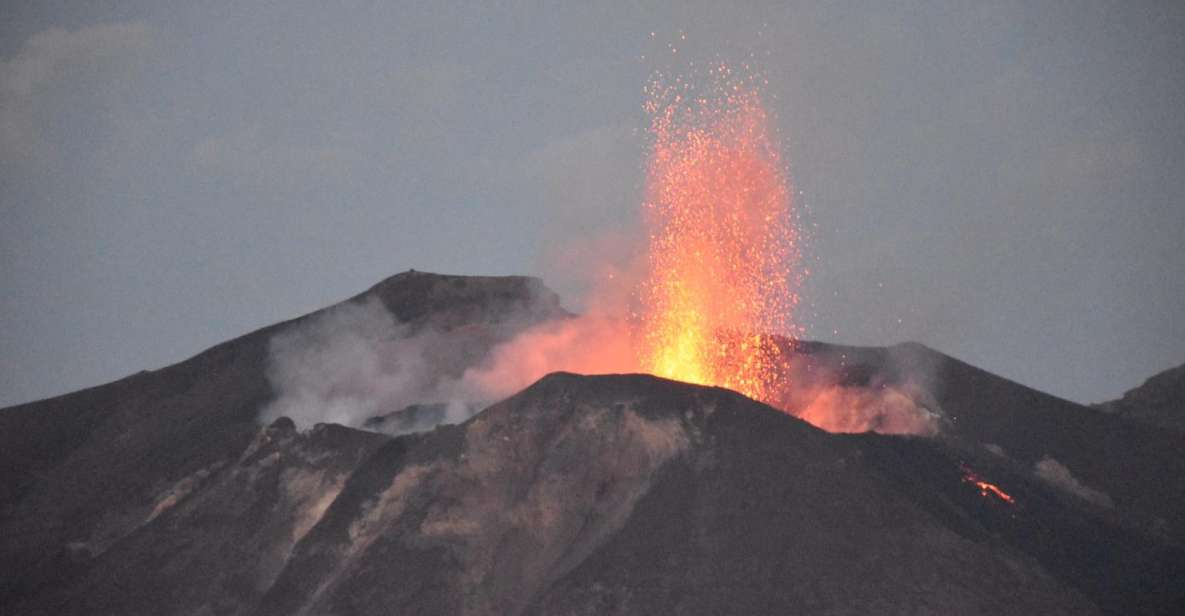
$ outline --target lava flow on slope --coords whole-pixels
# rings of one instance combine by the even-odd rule
[[[1016,505],[1015,499],[997,485],[987,481],[963,464],[960,469],[963,473],[962,481],[973,486],[979,490],[980,495],[986,498],[992,497],[1010,505]]]

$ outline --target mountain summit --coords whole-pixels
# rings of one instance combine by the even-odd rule
[[[1100,410],[1116,413],[1126,418],[1185,432],[1185,363],[1157,374],[1149,378],[1141,385],[1128,391],[1119,399],[1097,405]]]

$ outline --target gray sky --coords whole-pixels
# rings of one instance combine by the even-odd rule
[[[810,235],[811,277],[801,318],[812,338],[862,344],[917,340],[1004,376],[1080,402],[1110,398],[1185,357],[1185,7],[1180,2],[822,2],[735,6],[723,3],[542,9],[525,3],[359,3],[208,3],[119,1],[6,3],[0,38],[0,405],[45,397],[175,362],[218,342],[337,301],[407,267],[447,273],[541,275],[560,292],[577,293],[583,281],[557,264],[586,238],[636,234],[645,144],[641,89],[650,71],[683,61],[749,58],[765,73]],[[677,61],[663,55],[682,30]]]

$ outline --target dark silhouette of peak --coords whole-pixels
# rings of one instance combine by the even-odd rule
[[[1120,399],[1096,405],[1102,411],[1115,414],[1131,420],[1185,432],[1185,364],[1158,373],[1149,378],[1141,385],[1126,392]]]
[[[385,279],[350,301],[356,301],[371,297],[378,298],[399,321],[410,322],[430,318],[447,327],[471,322],[479,313],[484,321],[499,322],[508,319],[532,318],[537,319],[553,318],[566,313],[561,306],[560,298],[537,278],[524,276],[471,276],[445,275],[409,270]]]

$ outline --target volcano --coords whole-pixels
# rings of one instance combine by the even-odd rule
[[[441,399],[409,400],[385,390],[346,422],[309,424],[269,412],[282,409],[274,355],[278,345],[346,308],[369,307],[397,324],[402,340],[422,341],[415,393],[447,391],[523,330],[574,318],[541,282],[532,278],[444,276],[411,271],[394,276],[335,307],[247,334],[174,365],[71,394],[0,410],[0,612],[7,614],[837,614],[1181,614],[1185,605],[1185,433],[1053,397],[1001,378],[916,343],[873,348],[782,340],[779,360],[804,393],[783,392],[776,408],[729,390],[637,374],[589,375],[554,372],[504,399],[456,415]],[[833,410],[870,401],[924,411],[926,429],[895,430],[878,415],[855,428],[830,433],[812,425],[821,395]],[[335,396],[354,381],[347,379],[325,389]],[[374,389],[344,389],[352,401]]]

